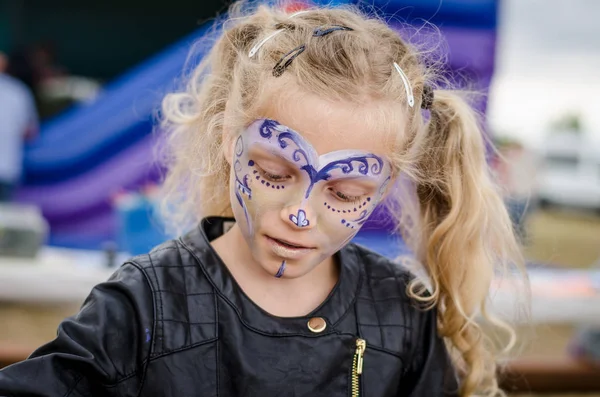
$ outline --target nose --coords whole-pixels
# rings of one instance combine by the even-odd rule
[[[311,229],[316,225],[316,217],[313,211],[309,207],[308,205],[301,205],[296,205],[288,206],[284,207],[281,212],[281,216],[284,222],[296,229],[300,229],[304,230]]]

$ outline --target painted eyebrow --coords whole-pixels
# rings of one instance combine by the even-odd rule
[[[324,153],[319,155],[317,151],[312,144],[305,139],[301,133],[294,129],[282,123],[275,119],[266,117],[258,120],[267,120],[275,122],[280,125],[295,133],[303,144],[307,146],[319,157],[333,153],[349,150],[350,151],[355,151],[362,154],[367,155],[371,155],[376,156],[386,162],[390,165],[392,164],[388,156],[360,150],[358,149],[345,149]],[[288,162],[287,158],[277,155],[279,154],[271,153],[272,154],[281,157],[284,161]]]

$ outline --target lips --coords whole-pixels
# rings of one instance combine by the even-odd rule
[[[265,235],[268,244],[273,254],[280,258],[287,259],[285,260],[294,259],[299,259],[313,252],[315,248],[304,245],[286,240],[273,238]]]
[[[309,246],[287,240],[275,238],[270,236],[266,236],[270,239],[283,245],[287,246],[291,248],[304,249],[313,249],[314,247]]]

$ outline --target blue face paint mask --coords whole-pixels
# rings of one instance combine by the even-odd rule
[[[359,230],[382,199],[392,176],[390,162],[375,154],[352,150],[335,151],[319,156],[314,148],[298,133],[270,119],[259,119],[247,127],[237,138],[233,157],[231,182],[232,204],[236,220],[256,259],[276,277],[288,276],[292,277],[306,273],[349,242]]]

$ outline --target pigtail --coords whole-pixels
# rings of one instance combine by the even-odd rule
[[[475,315],[481,315],[491,323],[508,331],[512,342],[515,334],[508,325],[488,314],[486,303],[493,278],[499,268],[522,263],[520,251],[505,206],[492,181],[486,161],[484,141],[475,112],[465,101],[454,92],[436,89],[430,108],[430,119],[421,137],[417,166],[418,181],[415,189],[421,210],[422,248],[420,255],[427,266],[431,283],[431,292],[425,297],[416,282],[410,286],[412,293],[420,300],[439,307],[438,324],[440,334],[445,337],[457,356],[457,369],[462,375],[461,396],[469,396],[476,392],[494,396],[499,393],[495,372],[496,368],[494,354],[480,327],[474,320]]]

